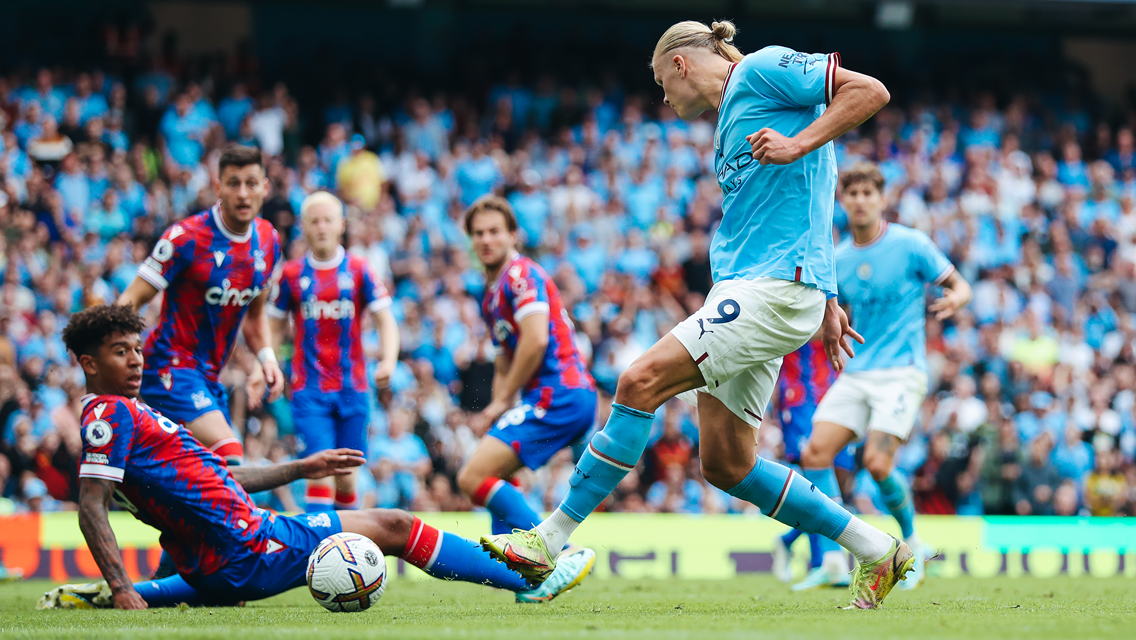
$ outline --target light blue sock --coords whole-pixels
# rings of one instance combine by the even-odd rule
[[[655,415],[613,403],[612,412],[604,429],[594,436],[576,466],[570,482],[569,493],[560,506],[560,510],[577,522],[581,522],[594,511],[636,464],[645,450]]]
[[[489,500],[485,503],[485,507],[492,513],[495,521],[500,520],[506,528],[505,534],[514,528],[528,530],[536,526],[542,520],[528,503],[523,494],[507,481],[500,480]]]
[[[876,481],[881,493],[881,498],[891,514],[895,517],[900,526],[903,538],[908,539],[914,535],[914,520],[915,512],[912,498],[906,484],[893,471],[888,477],[881,481]]]
[[[150,608],[172,607],[184,602],[191,606],[204,604],[205,600],[195,588],[190,585],[179,575],[175,575],[160,579],[147,581],[134,584],[134,588],[145,601]]]
[[[833,467],[818,469],[802,468],[803,477],[814,484],[817,490],[839,505],[843,506],[843,501],[835,471]],[[817,552],[811,560],[818,567],[824,554],[831,551],[840,551],[842,547],[833,540],[837,537],[832,535],[832,539],[823,536],[815,541]]]
[[[728,490],[729,494],[752,503],[759,507],[763,513],[778,521],[808,533],[817,533],[834,540],[844,531],[851,519],[851,514],[827,496],[813,484],[784,466],[758,457],[752,470],[738,485]]]

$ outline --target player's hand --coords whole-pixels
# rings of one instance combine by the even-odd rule
[[[935,314],[935,319],[940,321],[949,318],[969,302],[969,297],[965,296],[960,292],[953,290],[949,290],[946,294],[931,303],[928,308]]]
[[[500,401],[494,400],[480,412],[471,417],[469,425],[474,434],[480,437],[484,435],[494,424],[509,408],[508,404]]]
[[[262,365],[264,377],[269,389],[268,401],[271,402],[279,398],[283,392],[284,386],[284,377],[278,363],[274,360],[270,359],[265,361]]]
[[[803,151],[794,138],[787,137],[769,128],[764,128],[759,131],[746,137],[747,142],[751,144],[753,158],[763,165],[784,165],[792,163],[804,155]]]
[[[342,448],[338,449],[324,450],[300,460],[302,477],[306,479],[313,480],[331,476],[349,475],[355,467],[362,466],[365,462],[362,451],[351,449]]]
[[[842,351],[850,357],[854,357],[854,349],[846,338],[850,337],[861,344],[865,342],[863,337],[851,328],[847,315],[832,298],[827,304],[824,318],[822,322],[822,340],[826,354],[835,371],[840,372],[843,368]]]
[[[266,378],[260,369],[254,367],[252,372],[249,373],[246,378],[246,394],[248,398],[249,409],[254,410],[258,409],[263,403],[267,388]]]
[[[148,604],[137,592],[132,585],[128,585],[121,590],[114,591],[113,596],[114,608],[126,610],[144,610],[148,608]]]
[[[393,362],[388,364],[385,360],[379,364],[374,378],[377,389],[385,389],[389,387],[390,381],[395,369],[396,363]]]

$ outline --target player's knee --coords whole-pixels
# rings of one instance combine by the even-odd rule
[[[892,470],[893,462],[890,456],[880,453],[867,453],[866,451],[863,461],[865,468],[875,481],[881,481],[887,478],[891,474]]]
[[[652,399],[657,393],[657,387],[661,378],[656,366],[649,362],[644,362],[642,357],[620,374],[617,385],[615,401],[622,405],[645,411],[652,411],[658,406]]]
[[[460,489],[466,496],[473,496],[478,490],[484,479],[484,475],[473,469],[468,464],[459,471],[457,478],[457,482]]]
[[[414,521],[414,516],[408,512],[397,509],[370,509],[367,514],[372,518],[373,533],[370,537],[383,551],[385,555],[399,555],[405,550]]]
[[[745,478],[749,471],[729,462],[715,458],[701,457],[700,464],[703,477],[712,485],[724,491],[728,491],[736,486]]]
[[[812,469],[826,468],[833,463],[834,456],[829,455],[816,445],[810,439],[802,450],[800,456],[800,463],[803,468]]]

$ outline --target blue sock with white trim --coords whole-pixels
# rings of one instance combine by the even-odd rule
[[[655,415],[617,404],[612,404],[612,412],[604,429],[594,436],[577,463],[569,483],[570,487],[568,494],[557,509],[535,528],[544,541],[549,552],[555,555],[561,551],[577,526],[600,505],[637,463],[645,450]]]
[[[594,436],[576,466],[570,482],[570,490],[559,509],[577,522],[581,522],[600,505],[626,475],[635,466],[645,450],[655,415],[613,403],[611,415],[604,429]]]
[[[909,489],[894,471],[886,479],[876,482],[881,492],[881,497],[885,505],[898,522],[904,539],[910,539],[915,534],[914,523],[915,512]]]
[[[765,514],[778,521],[808,533],[817,533],[834,540],[844,531],[852,517],[850,513],[827,496],[809,481],[784,466],[758,457],[752,470],[740,483],[726,492],[754,504]]]

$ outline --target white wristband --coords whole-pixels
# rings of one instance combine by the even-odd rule
[[[257,352],[257,358],[262,365],[269,361],[277,362],[277,358],[272,347],[265,347]]]

